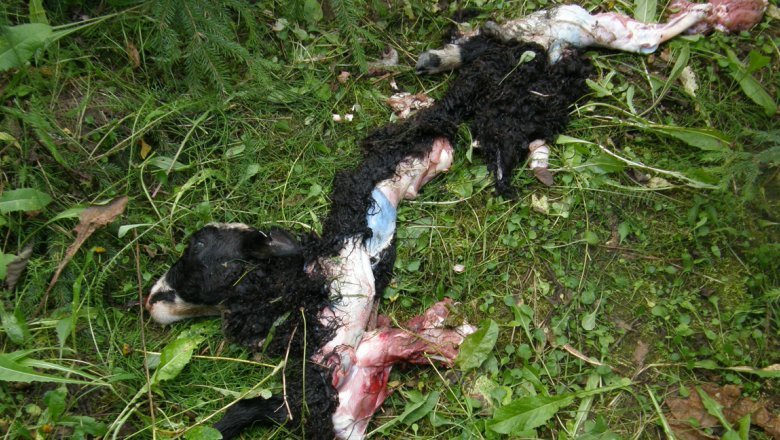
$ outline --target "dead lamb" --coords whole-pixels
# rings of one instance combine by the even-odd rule
[[[446,329],[441,327],[447,312],[446,303],[436,304],[422,317],[409,323],[406,331],[375,326],[373,319],[376,294],[384,289],[391,278],[395,251],[395,209],[402,198],[413,198],[426,182],[449,167],[453,156],[451,143],[461,123],[470,121],[477,138],[481,140],[500,193],[509,192],[512,173],[533,139],[552,137],[566,126],[569,106],[585,92],[585,79],[591,67],[575,52],[551,66],[545,50],[533,43],[505,43],[479,36],[468,43],[480,46],[480,56],[467,63],[443,98],[406,121],[386,126],[369,135],[363,143],[365,157],[356,169],[339,172],[333,182],[331,211],[323,223],[322,237],[299,244],[289,235],[277,230],[266,234],[243,225],[211,225],[193,235],[183,257],[156,283],[146,303],[152,317],[165,324],[191,315],[223,313],[225,333],[233,340],[275,356],[289,355],[291,361],[285,393],[267,400],[260,398],[238,401],[216,426],[228,439],[256,421],[302,424],[307,437],[362,439],[370,417],[387,395],[386,385],[391,365],[399,361],[424,362],[427,356],[451,364],[458,345],[472,328]]]
[[[555,64],[579,49],[590,47],[600,47],[635,53],[648,54],[654,52],[661,44],[682,33],[706,33],[716,30],[727,33],[746,30],[760,22],[767,7],[767,0],[711,0],[707,3],[697,4],[682,0],[674,0],[670,6],[676,13],[670,16],[667,23],[644,23],[621,14],[611,12],[592,14],[578,5],[564,5],[538,11],[519,19],[509,21],[500,25],[491,21],[486,22],[479,32],[472,31],[453,35],[451,43],[440,49],[426,51],[417,59],[416,70],[418,74],[432,74],[454,70],[482,55],[482,45],[472,43],[482,36],[488,36],[506,42],[530,42],[538,44],[547,51],[550,63]],[[541,137],[531,141],[527,147],[530,153],[530,166],[538,180],[549,186],[553,183],[552,176],[548,170],[549,146],[550,137]],[[482,145],[478,138],[475,146]],[[535,93],[540,92],[530,88]]]

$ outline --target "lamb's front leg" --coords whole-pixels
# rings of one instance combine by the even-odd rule
[[[446,44],[442,49],[429,50],[421,54],[417,61],[415,69],[417,74],[435,74],[455,70],[461,66],[463,61],[462,57],[461,46],[454,44]]]

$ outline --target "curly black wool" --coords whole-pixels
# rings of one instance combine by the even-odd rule
[[[333,255],[341,249],[346,238],[358,236],[366,239],[372,236],[366,222],[366,214],[372,206],[371,192],[378,182],[393,177],[398,163],[410,157],[420,158],[429,153],[436,137],[444,137],[453,142],[460,123],[468,123],[474,137],[481,145],[479,152],[485,158],[489,170],[495,177],[496,190],[500,195],[512,196],[511,180],[517,166],[527,157],[529,143],[537,139],[552,140],[568,124],[570,107],[587,92],[586,79],[592,71],[590,63],[577,52],[572,52],[555,64],[550,64],[545,50],[535,43],[504,43],[481,35],[468,40],[462,47],[463,66],[443,98],[405,121],[387,125],[374,131],[362,143],[365,159],[354,169],[341,171],[335,176],[331,198],[331,209],[323,224],[323,239],[316,249],[322,255]]]
[[[289,352],[304,355],[308,349],[309,356],[333,337],[335,329],[322,324],[318,317],[319,313],[331,303],[326,278],[313,274],[303,274],[305,262],[302,256],[270,259],[262,262],[262,267],[253,267],[240,278],[222,304],[224,309],[223,330],[228,338],[255,351],[262,351],[274,356],[282,356]]]
[[[234,438],[243,430],[256,422],[268,422],[281,425],[293,420],[293,425],[299,430],[303,438],[319,440],[330,440],[334,438],[332,416],[338,405],[338,394],[331,384],[330,371],[319,365],[297,357],[288,360],[285,373],[288,377],[287,388],[269,398],[257,397],[239,401],[229,408],[225,415],[214,427],[221,432],[223,439]]]

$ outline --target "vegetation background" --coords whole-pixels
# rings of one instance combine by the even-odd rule
[[[299,232],[317,231],[326,212],[332,174],[359,161],[358,139],[393,119],[386,103],[392,79],[404,90],[442,96],[450,77],[416,77],[412,66],[420,52],[440,45],[453,13],[464,7],[482,11],[472,23],[516,17],[557,3],[549,1],[273,0],[45,1],[8,0],[0,4],[0,267],[2,325],[0,363],[0,430],[5,438],[217,438],[209,427],[235,398],[281,392],[280,359],[255,356],[224,341],[216,318],[159,327],[145,316],[137,302],[180,253],[188,235],[211,221],[242,222],[266,228],[275,225]],[[552,160],[556,184],[545,188],[526,171],[516,176],[517,200],[498,198],[464,127],[454,167],[399,210],[399,253],[393,285],[383,294],[379,310],[399,323],[447,295],[459,301],[458,311],[481,329],[454,368],[396,368],[390,380],[395,391],[369,427],[375,438],[496,438],[509,431],[515,437],[602,439],[625,438],[778,438],[780,398],[779,174],[780,148],[777,109],[780,28],[775,0],[761,24],[747,33],[678,38],[649,57],[594,49],[590,98],[575,108],[569,130],[555,145]],[[121,195],[129,198],[124,214],[92,234],[79,249],[71,248],[84,207],[103,204]],[[589,9],[620,11],[651,22],[667,13],[664,1],[580,2]],[[398,50],[399,65],[371,73],[370,65],[388,46]],[[246,438],[282,438],[291,433],[284,428],[252,430]],[[333,114],[355,114],[352,122],[334,123]],[[700,430],[681,434],[691,419]]]

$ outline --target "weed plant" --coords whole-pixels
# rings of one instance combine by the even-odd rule
[[[223,340],[218,320],[198,320],[161,327],[144,315],[137,302],[181,252],[188,235],[210,222],[244,222],[262,228],[277,226],[305,234],[320,229],[334,172],[360,160],[357,141],[393,118],[385,100],[392,92],[391,79],[407,91],[441,96],[451,77],[416,77],[412,67],[418,53],[437,46],[458,7],[476,7],[483,11],[473,22],[514,17],[555,3],[547,1],[478,0],[470,2],[348,0],[306,1],[109,0],[104,2],[11,0],[0,5],[1,41],[10,41],[14,26],[29,23],[55,27],[55,35],[17,66],[0,71],[0,281],[16,255],[32,251],[15,288],[1,290],[0,427],[6,438],[215,438],[211,426],[224,407],[242,396],[281,393],[280,359],[255,356]],[[780,83],[777,5],[773,0],[768,17],[749,33],[678,38],[649,57],[593,50],[592,96],[573,110],[573,123],[553,148],[554,187],[541,186],[527,171],[515,176],[520,195],[513,201],[494,196],[484,163],[466,146],[460,149],[450,173],[428,185],[419,198],[400,207],[396,276],[381,300],[380,311],[399,323],[446,296],[457,299],[462,317],[480,326],[478,349],[455,368],[397,368],[390,377],[393,394],[368,428],[375,438],[498,438],[506,419],[517,438],[666,438],[666,399],[689,395],[699,383],[738,384],[746,397],[778,400],[777,366],[780,362],[779,178],[780,142],[776,106]],[[67,266],[44,302],[45,292],[74,235],[80,209],[124,195],[130,198],[125,215],[90,238]],[[658,20],[665,2],[581,2]],[[374,76],[366,72],[387,46],[398,50],[400,64]],[[287,430],[255,428],[245,438],[287,438]],[[354,113],[352,122],[334,123],[332,114]],[[538,424],[517,421],[528,414],[543,415]],[[464,128],[457,143],[469,146],[470,134]],[[749,438],[770,438],[753,425]],[[0,62],[9,62],[7,47],[0,44]]]

